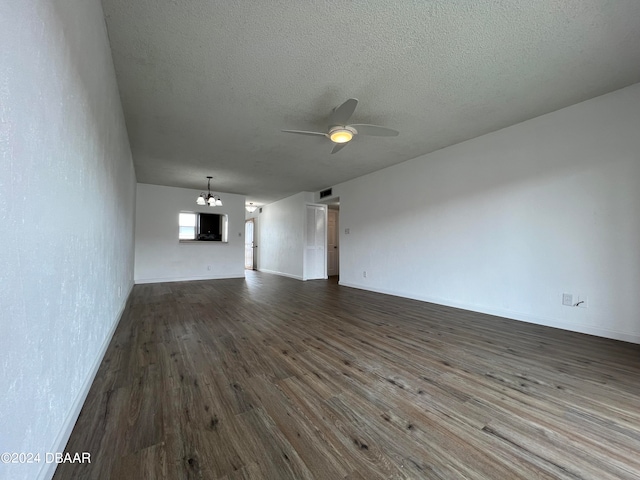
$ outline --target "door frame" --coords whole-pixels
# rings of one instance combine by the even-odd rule
[[[329,222],[328,224],[329,217],[332,215],[331,211],[335,217],[335,239],[336,261],[336,272],[333,276],[339,276],[340,272],[340,219],[339,221],[340,213],[339,208],[333,209],[328,207],[327,210],[327,275],[329,278],[329,270],[328,266],[329,254],[329,241],[328,237],[329,231]]]
[[[245,243],[244,241],[245,249],[245,261],[244,270],[256,270],[256,258],[255,251],[256,223],[254,218],[245,219]],[[252,231],[251,248],[251,261],[252,263],[251,268],[247,268],[247,240],[246,235],[247,229],[246,227],[249,222],[253,225]]]
[[[311,206],[314,207],[321,207],[324,214],[325,234],[322,236],[323,240],[323,249],[324,257],[322,262],[324,271],[322,278],[327,279],[327,229],[327,214],[328,206],[325,204],[306,202],[304,208],[304,219],[303,242],[303,276],[302,280],[304,281],[308,280],[306,268],[307,262],[307,207]],[[313,279],[317,279],[315,276]]]

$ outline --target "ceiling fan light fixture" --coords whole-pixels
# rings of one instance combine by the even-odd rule
[[[354,129],[347,126],[342,127],[336,127],[332,128],[329,132],[329,138],[335,143],[341,144],[346,143],[352,140],[353,136],[357,133]]]
[[[323,136],[330,139],[334,144],[330,154],[334,154],[345,148],[352,139],[358,134],[367,136],[390,137],[397,136],[399,132],[384,126],[369,124],[348,124],[349,120],[354,112],[359,100],[354,98],[350,98],[337,107],[333,109],[329,117],[329,126],[326,132],[295,130],[282,130],[283,132],[301,135],[314,136]]]

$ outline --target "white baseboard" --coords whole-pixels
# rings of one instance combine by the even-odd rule
[[[261,272],[278,275],[296,279],[299,280],[304,280],[303,276],[289,274],[287,273],[265,269],[259,269],[260,273]]]
[[[245,278],[244,272],[241,274],[231,274],[211,275],[201,276],[179,277],[146,278],[138,279],[134,280],[135,284],[146,284],[155,283],[176,282],[193,281],[206,280],[227,279],[234,278]]]
[[[640,344],[640,335],[633,333],[626,332],[585,325],[578,325],[551,318],[540,317],[525,313],[502,309],[493,308],[456,302],[444,299],[425,296],[408,295],[403,292],[399,292],[391,290],[375,288],[365,285],[340,281],[338,285],[384,294],[417,300],[490,315],[497,316],[524,322],[545,326],[617,340],[633,343]]]
[[[121,307],[114,323],[104,340],[93,364],[83,384],[61,429],[48,452],[63,452],[66,446],[96,376],[99,368],[102,363],[108,347],[122,318],[124,312],[128,305],[132,290],[134,285],[132,284],[126,296],[126,300]],[[53,463],[44,463],[36,478],[40,480],[50,480],[54,475],[57,465],[54,461]]]

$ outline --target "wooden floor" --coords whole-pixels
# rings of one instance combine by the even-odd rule
[[[245,279],[138,285],[106,355],[68,445],[67,452],[91,452],[92,464],[60,465],[54,478],[157,479],[377,479],[381,478],[442,479],[640,479],[640,346],[338,286],[335,281],[299,281],[250,271]]]

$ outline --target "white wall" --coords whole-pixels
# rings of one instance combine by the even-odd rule
[[[145,283],[224,278],[244,277],[244,236],[245,196],[217,192],[223,201],[223,207],[198,206],[195,201],[201,190],[195,190],[146,184],[138,184],[137,189],[135,237],[135,283]],[[222,213],[228,215],[229,235],[229,243],[215,242],[178,243],[178,216],[180,212]]]
[[[71,0],[63,1],[0,1],[0,220],[0,369],[0,452],[29,452],[42,454],[41,464],[0,464],[0,478],[27,479],[51,477],[56,464],[44,464],[44,452],[62,452],[133,284],[133,235],[135,192],[135,177],[101,7],[99,0]]]
[[[640,187],[640,83],[633,86],[430,154],[333,187],[334,194],[341,199],[341,284],[484,312],[556,327],[640,343]],[[588,309],[561,306],[561,293],[588,296]]]
[[[304,272],[304,250],[305,216],[306,202],[313,202],[313,193],[307,192],[302,192],[263,207],[263,211],[259,216],[258,231],[259,239],[258,248],[259,252],[258,261],[258,270],[296,278],[302,280]]]

